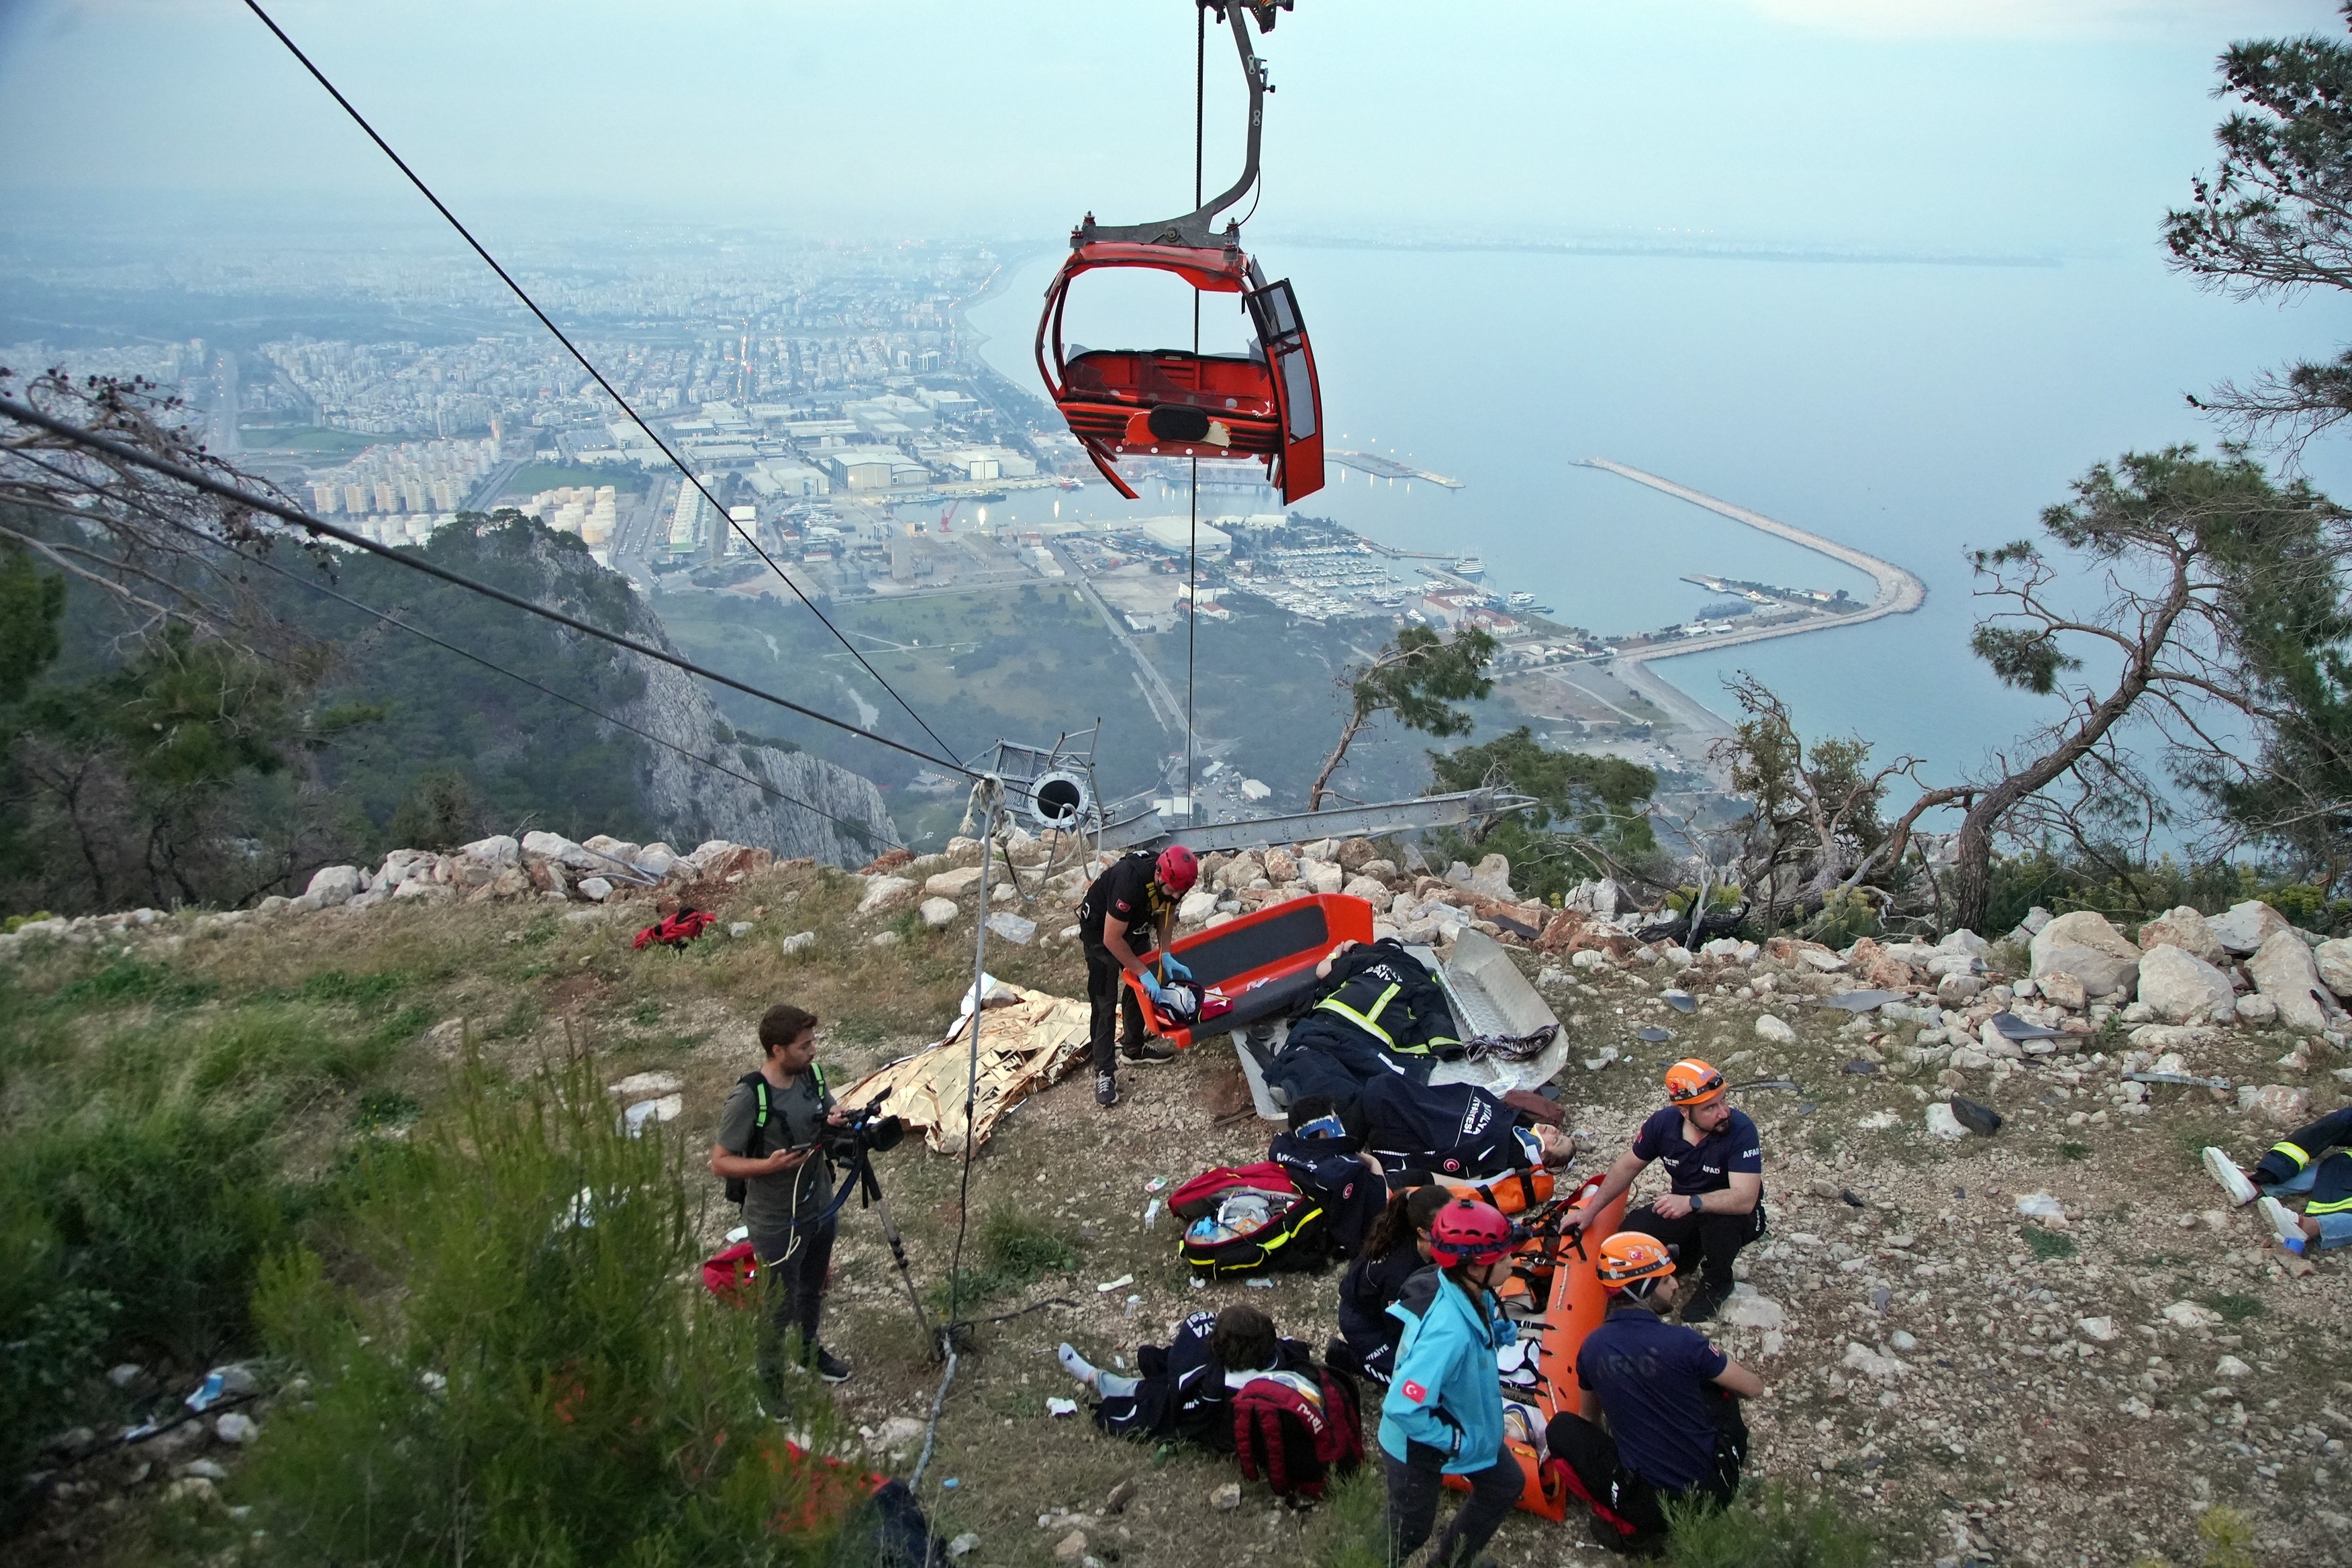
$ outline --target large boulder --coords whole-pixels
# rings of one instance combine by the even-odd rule
[[[1376,878],[1359,874],[1348,880],[1339,890],[1346,895],[1365,900],[1376,912],[1388,910],[1394,896],[1385,884]]]
[[[315,873],[308,884],[304,898],[310,900],[313,909],[342,905],[362,890],[365,879],[357,866],[340,865],[322,868]]]
[[[1562,900],[1564,908],[1595,915],[1604,919],[1614,919],[1622,892],[1613,879],[1604,879],[1598,881],[1581,882],[1566,895]]]
[[[2315,1034],[2327,1026],[2332,1000],[2323,987],[2312,951],[2296,931],[2282,923],[2282,928],[2272,932],[2247,962],[2247,969],[2259,992],[2277,1005],[2279,1022],[2288,1028]]]
[[[542,831],[530,831],[523,836],[520,847],[524,857],[563,862],[568,854],[578,852],[580,847],[562,835]]]
[[[1206,921],[1216,910],[1217,900],[1215,893],[1206,889],[1196,887],[1184,896],[1178,906],[1178,919],[1184,923],[1194,924]]]
[[[2068,973],[2079,980],[2087,997],[2131,997],[2141,955],[2138,948],[2123,937],[2105,917],[2094,911],[2074,911],[2054,918],[2031,939],[2032,976],[2039,983],[2053,973]]]
[[[2209,919],[2207,923],[2214,938],[2230,952],[2243,956],[2257,952],[2272,934],[2292,931],[2292,926],[2281,914],[2263,901],[2249,900],[2232,906],[2226,913]]]
[[[930,876],[924,884],[924,890],[929,896],[959,899],[973,889],[982,875],[982,867],[976,865],[953,868]]]
[[[1300,875],[1298,861],[1289,851],[1279,847],[1267,850],[1265,854],[1261,869],[1254,869],[1252,877],[1262,875],[1278,887],[1297,880]],[[1246,880],[1237,885],[1247,886]]]
[[[641,847],[634,861],[639,869],[657,879],[667,879],[674,874],[684,876],[691,874],[691,868],[686,866],[667,844],[658,841]]]
[[[2352,940],[2336,939],[2321,943],[2314,952],[2313,956],[2321,982],[2339,998],[2352,1000]]]
[[[458,851],[458,857],[498,869],[517,866],[520,857],[520,846],[514,837],[505,835],[496,835],[464,845]]]
[[[1471,870],[1465,885],[1481,896],[1502,902],[1514,903],[1521,900],[1510,885],[1511,867],[1507,858],[1498,853],[1491,853],[1483,858],[1476,867]],[[1448,881],[1454,879],[1449,870]]]
[[[1344,884],[1345,874],[1336,862],[1318,860],[1307,860],[1301,863],[1302,879],[1309,891],[1318,894],[1338,894]]]
[[[2226,1015],[2234,1008],[2234,992],[2229,977],[2216,966],[2179,945],[2161,943],[2147,949],[2138,967],[2137,997],[2163,1019],[2172,1024],[2184,1024]]]
[[[1338,847],[1335,858],[1342,868],[1352,875],[1362,871],[1367,865],[1377,858],[1378,850],[1369,839],[1352,838],[1342,841]]]
[[[860,916],[875,913],[912,899],[917,891],[917,884],[908,879],[880,875],[869,879],[855,913]]]
[[[2182,950],[2210,965],[2220,965],[2228,962],[2228,953],[2201,913],[2189,906],[2183,905],[2143,924],[2137,936],[2139,948],[2147,952],[2166,943]]]

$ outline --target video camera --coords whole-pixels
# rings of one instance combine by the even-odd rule
[[[880,1115],[879,1108],[892,1091],[886,1088],[863,1107],[849,1110],[841,1123],[825,1127],[821,1144],[827,1163],[838,1166],[856,1165],[867,1154],[890,1151],[903,1139],[907,1125],[902,1118]]]

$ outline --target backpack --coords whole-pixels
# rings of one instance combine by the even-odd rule
[[[698,937],[706,928],[716,921],[716,915],[690,909],[682,909],[677,912],[637,931],[633,941],[633,949],[643,950],[650,944],[665,944],[682,949],[686,943]]]
[[[1328,1264],[1332,1245],[1329,1223],[1321,1204],[1297,1191],[1272,1191],[1253,1187],[1229,1187],[1215,1201],[1213,1208],[1188,1224],[1180,1245],[1184,1261],[1199,1275],[1318,1268]]]
[[[1181,1184],[1169,1197],[1168,1209],[1175,1217],[1190,1221],[1202,1217],[1213,1212],[1218,1199],[1228,1191],[1243,1188],[1296,1195],[1298,1190],[1286,1168],[1271,1159],[1240,1167],[1216,1166]]]
[[[1328,1477],[1352,1472],[1366,1457],[1356,1384],[1346,1374],[1332,1369],[1310,1367],[1303,1371],[1268,1373],[1244,1384],[1233,1400],[1234,1450],[1244,1479],[1264,1479],[1277,1496],[1316,1501],[1325,1495]]]
[[[760,1157],[767,1152],[761,1146],[770,1116],[770,1088],[762,1072],[756,1069],[737,1079],[739,1086],[750,1085],[754,1087],[755,1114],[751,1138],[742,1152],[746,1157]],[[747,1179],[737,1175],[725,1180],[725,1199],[740,1206],[745,1202],[748,1194]]]
[[[705,1260],[700,1268],[706,1288],[720,1300],[730,1305],[746,1306],[751,1302],[750,1287],[758,1277],[761,1267],[752,1243],[747,1240],[732,1244]]]

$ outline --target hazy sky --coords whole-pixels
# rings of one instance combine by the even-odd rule
[[[1455,231],[1482,238],[1675,229],[1895,247],[2107,253],[2150,244],[2162,209],[2211,158],[2213,57],[2234,37],[2345,27],[2326,0],[1555,0],[1538,4],[1303,0],[1264,47],[1275,70],[1260,233]],[[1191,205],[1192,7],[1182,0],[278,0],[273,13],[431,181],[494,233],[529,214],[699,218],[834,231],[1054,236],[1089,206],[1111,222],[1166,216]],[[237,0],[0,0],[0,93],[12,107],[0,185],[12,197],[195,193],[222,213],[413,216],[416,200]],[[1236,156],[1240,91],[1230,48],[1211,51],[1211,184]]]

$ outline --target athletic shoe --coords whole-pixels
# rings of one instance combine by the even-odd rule
[[[1685,1300],[1680,1315],[1684,1323],[1699,1323],[1711,1321],[1731,1292],[1728,1288],[1719,1289],[1702,1284],[1695,1293]]]
[[[1121,1056],[1125,1060],[1137,1063],[1152,1063],[1168,1061],[1177,1055],[1177,1047],[1163,1039],[1150,1038],[1139,1044],[1121,1047]]]
[[[2200,1158],[2206,1171],[2229,1196],[2232,1205],[2242,1207],[2254,1202],[2258,1194],[2254,1184],[2224,1152],[2217,1147],[2208,1146],[2202,1150]]]
[[[2279,1244],[2289,1251],[2302,1253],[2306,1240],[2299,1216],[2274,1197],[2263,1196],[2259,1200],[2263,1215],[2271,1226]]]
[[[839,1383],[846,1381],[852,1374],[852,1367],[819,1344],[806,1363],[826,1383]]]
[[[1096,1076],[1096,1097],[1098,1106],[1108,1108],[1116,1104],[1119,1098],[1114,1072],[1098,1072]]]

